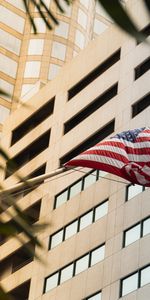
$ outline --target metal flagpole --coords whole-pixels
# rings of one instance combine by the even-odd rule
[[[50,178],[54,176],[56,176],[64,172],[69,170],[69,168],[61,167],[63,168],[60,168],[56,170],[49,173],[44,174],[30,179],[28,179],[24,182],[21,182],[14,185],[1,191],[0,192],[0,196],[2,196],[8,193],[13,193],[18,191],[19,189],[19,191],[24,188],[27,187],[31,186],[32,187],[37,184],[41,182],[46,179]]]

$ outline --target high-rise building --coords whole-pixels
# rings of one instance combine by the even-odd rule
[[[8,92],[10,97],[1,94],[0,105],[0,127],[11,111],[17,109],[18,102],[27,100],[49,81],[55,77],[63,65],[79,53],[82,49],[86,47],[89,41],[106,30],[111,23],[111,21],[102,8],[93,0],[75,0],[71,6],[65,5],[65,0],[59,1],[66,14],[62,14],[56,6],[54,1],[46,0],[44,2],[46,6],[50,9],[57,18],[60,26],[56,26],[52,21],[53,31],[48,30],[45,24],[35,6],[29,0],[29,8],[32,14],[37,30],[37,34],[35,35],[24,6],[23,1],[13,0],[3,0],[0,5],[0,54],[0,88]],[[41,7],[42,12],[46,16],[48,15],[45,8]]]
[[[26,254],[25,249],[15,238],[6,239],[1,234],[0,258],[0,275],[1,283],[5,289],[13,295],[15,300],[141,300],[149,300],[150,290],[150,189],[139,185],[132,185],[128,182],[111,174],[85,168],[77,168],[45,181],[41,184],[23,191],[19,191],[14,195],[19,206],[30,218],[32,223],[49,223],[50,225],[43,231],[37,235],[45,246],[43,250],[36,249],[40,258],[45,259],[45,264],[40,263],[31,255]],[[149,65],[150,65],[149,44],[144,42],[140,43],[121,31],[112,24],[106,31],[89,43],[87,47],[69,62],[63,66],[56,77],[45,85],[22,106],[15,110],[5,122],[3,128],[1,143],[7,149],[16,163],[16,168],[13,175],[0,173],[1,179],[7,187],[18,183],[17,173],[31,178],[57,169],[74,156],[105,138],[125,130],[149,126],[150,104],[149,80],[150,76]],[[150,31],[150,25],[148,17],[143,7],[143,1],[128,0],[126,5],[132,15],[139,23],[140,30],[144,31],[147,36],[147,42]],[[2,220],[11,224],[11,218],[4,213],[0,215]],[[18,237],[23,238],[23,232],[18,232]],[[22,77],[22,83],[27,84],[27,80]],[[22,63],[29,62],[25,57]],[[80,1],[83,5],[88,1]],[[36,55],[31,57],[36,61]],[[25,238],[25,244],[30,242]],[[13,208],[7,207],[8,212]]]

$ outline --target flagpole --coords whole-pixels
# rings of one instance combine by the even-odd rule
[[[49,173],[43,174],[39,176],[29,179],[26,180],[26,181],[18,183],[8,188],[4,189],[1,191],[0,192],[0,196],[4,195],[8,193],[13,193],[19,191],[24,188],[27,187],[35,187],[33,186],[41,182],[46,179],[48,179],[52,177],[56,176],[64,172],[69,170],[69,169],[65,167],[61,167],[63,168],[60,168],[56,170]]]

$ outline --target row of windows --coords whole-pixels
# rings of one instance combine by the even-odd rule
[[[104,259],[105,251],[105,246],[104,244],[90,251],[83,256],[77,259],[68,265],[59,270],[45,279],[44,288],[44,293],[45,293],[58,286],[59,285],[75,276],[91,267]]]
[[[126,201],[128,201],[137,195],[142,192],[149,187],[143,187],[145,186],[134,184],[136,185],[128,185],[126,188]]]
[[[61,229],[55,233],[50,236],[50,240],[49,249],[51,249],[58,245],[72,236],[79,232],[86,227],[97,221],[99,219],[106,215],[108,211],[108,200],[107,200],[94,207],[89,211],[83,215],[79,217],[73,221],[69,224],[65,226]]]
[[[140,269],[132,274],[126,277],[121,280],[120,289],[120,297],[127,295],[129,293],[130,293],[147,284],[150,283],[150,265],[149,265],[145,267],[141,269]]]
[[[147,218],[135,224],[135,225],[124,231],[123,240],[123,247],[125,247],[138,240],[146,235],[150,233],[150,217]]]
[[[147,94],[142,97],[142,98],[135,102],[132,106],[132,118],[133,118],[141,112],[148,107],[149,107],[150,103],[150,93]]]
[[[83,176],[80,180],[76,181],[71,185],[67,187],[67,188],[57,195],[55,196],[54,205],[54,209],[55,209],[61,205],[66,202],[79,193],[84,190],[88,187],[94,183],[98,180],[100,179],[100,177],[104,176],[106,173],[102,171],[101,173],[99,170],[93,170],[95,171],[91,171],[88,175]]]
[[[145,60],[143,60],[145,61],[139,64],[141,65],[138,65],[135,69],[135,80],[139,78],[140,77],[150,69],[150,57],[149,57]]]

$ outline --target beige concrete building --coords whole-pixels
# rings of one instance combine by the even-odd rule
[[[35,94],[44,85],[55,77],[63,65],[79,53],[82,49],[86,47],[89,41],[106,30],[111,23],[111,21],[102,8],[94,2],[96,0],[77,0],[70,6],[65,5],[65,1],[60,1],[65,11],[65,14],[60,13],[56,6],[54,1],[46,0],[44,2],[46,6],[50,9],[57,18],[60,26],[56,26],[52,21],[51,25],[55,28],[51,32],[47,28],[35,6],[29,0],[29,7],[35,22],[37,29],[37,34],[35,35],[24,8],[23,1],[13,0],[3,0],[0,4],[0,84],[0,88],[8,92],[11,97],[3,96],[0,99],[0,130],[5,119],[11,111],[16,109],[19,101],[25,101]],[[40,7],[45,16],[48,15],[44,7]]]
[[[50,226],[38,236],[45,246],[44,250],[36,249],[40,257],[46,260],[46,264],[42,265],[31,256],[25,254],[24,248],[13,238],[7,240],[1,237],[0,256],[1,261],[0,272],[1,282],[5,289],[13,295],[16,300],[140,300],[149,300],[150,290],[150,189],[137,185],[133,186],[121,178],[99,171],[76,168],[45,182],[31,190],[25,190],[15,195],[19,205],[31,218],[31,222],[49,222]],[[19,182],[16,173],[31,177],[52,171],[77,154],[109,136],[124,130],[149,126],[150,105],[149,79],[150,49],[147,43],[138,43],[111,24],[108,29],[95,39],[73,59],[62,67],[58,75],[41,89],[26,102],[27,106],[22,106],[12,113],[4,124],[2,138],[2,145],[6,148],[17,163],[16,172],[10,176],[1,172],[1,179],[7,187]],[[143,1],[126,1],[131,13],[138,22],[140,29],[144,31],[148,38],[150,31],[150,24],[143,6]],[[4,213],[0,215],[4,222],[12,222]],[[19,237],[24,237],[20,231]]]

